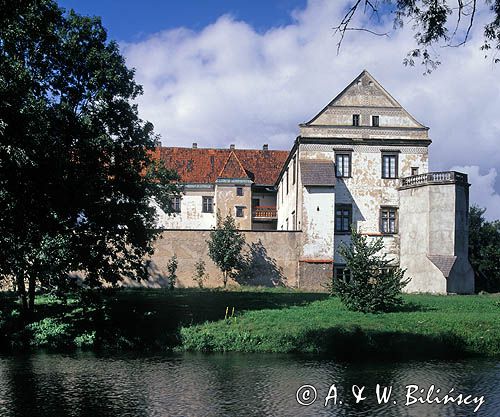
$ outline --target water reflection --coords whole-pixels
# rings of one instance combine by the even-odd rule
[[[426,389],[432,384],[446,392],[454,387],[456,393],[484,395],[485,403],[475,415],[496,416],[500,407],[500,362],[494,360],[438,361],[395,363],[343,363],[311,357],[285,355],[191,354],[172,356],[98,356],[86,353],[72,355],[44,354],[10,357],[0,357],[0,416],[10,417],[29,416],[248,416],[459,416],[473,415],[474,405],[438,404],[421,404],[404,407],[405,385],[416,384]],[[296,389],[304,384],[312,384],[317,388],[318,400],[309,407],[300,406],[295,399]],[[375,384],[394,387],[391,399],[387,404],[376,404]],[[336,385],[342,404],[323,406],[323,402],[332,383]],[[351,392],[352,385],[365,386],[365,400],[356,404]]]

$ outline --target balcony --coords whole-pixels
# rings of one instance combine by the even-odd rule
[[[252,216],[254,219],[273,220],[277,219],[277,211],[275,206],[253,206]]]
[[[422,186],[432,184],[453,184],[455,183],[464,185],[468,185],[468,179],[467,174],[462,173],[454,171],[447,171],[445,172],[434,172],[423,174],[407,177],[401,179],[401,187],[402,189]]]

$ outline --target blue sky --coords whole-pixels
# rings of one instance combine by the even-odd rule
[[[264,31],[272,27],[288,25],[293,21],[290,11],[300,8],[305,8],[307,0],[194,0],[174,1],[146,0],[141,2],[130,0],[59,0],[59,5],[67,9],[73,8],[81,14],[101,16],[110,37],[115,40],[129,42],[136,41],[153,33],[182,26],[194,30],[200,30],[217,20],[220,15],[229,14],[238,20],[243,20],[251,25],[258,31]]]
[[[482,2],[468,43],[460,48],[436,48],[443,64],[430,75],[424,76],[422,67],[407,68],[402,64],[407,52],[416,47],[410,22],[404,29],[395,31],[387,13],[377,22],[360,13],[355,18],[352,25],[389,33],[388,37],[377,37],[364,32],[348,32],[339,55],[332,28],[339,23],[352,0],[206,0],[162,1],[60,0],[59,4],[83,14],[101,16],[111,38],[117,40],[129,66],[136,68],[136,81],[144,87],[144,95],[138,99],[140,117],[153,123],[165,146],[189,146],[196,141],[200,147],[225,147],[235,143],[237,147],[258,148],[267,142],[272,149],[290,149],[298,132],[298,124],[310,119],[365,68],[418,120],[430,128],[430,169],[434,171],[452,169],[468,173],[471,184],[471,202],[487,208],[488,218],[500,218],[500,118],[500,65],[494,65],[481,51],[483,28],[490,15]]]

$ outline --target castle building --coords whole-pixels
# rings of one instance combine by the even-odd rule
[[[290,152],[271,150],[266,145],[260,150],[219,149],[181,148],[162,148],[158,150],[160,158],[180,175],[184,191],[183,197],[174,202],[174,215],[161,214],[160,223],[167,230],[187,229],[206,230],[215,226],[217,212],[234,215],[241,230],[293,234],[293,240],[300,242],[288,257],[296,260],[296,270],[292,285],[304,288],[318,288],[334,276],[344,277],[345,263],[338,252],[339,245],[349,242],[351,226],[370,238],[383,238],[385,253],[412,278],[405,290],[411,292],[453,293],[469,293],[474,291],[473,272],[468,260],[468,184],[466,175],[458,172],[428,172],[429,128],[414,119],[367,71],[363,72],[308,122],[300,125],[300,132]]]

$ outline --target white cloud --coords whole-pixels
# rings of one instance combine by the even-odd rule
[[[401,64],[406,52],[414,47],[412,32],[404,30],[393,32],[389,38],[362,33],[349,33],[338,56],[332,27],[341,17],[345,3],[325,0],[310,0],[306,9],[293,12],[294,22],[287,26],[273,28],[261,34],[251,26],[230,16],[222,16],[214,23],[197,32],[179,28],[158,33],[138,43],[121,44],[128,63],[137,69],[136,78],[144,87],[145,95],[138,100],[141,117],[153,122],[165,145],[189,146],[193,141],[202,146],[228,146],[231,142],[240,147],[257,148],[268,142],[272,148],[290,149],[298,132],[298,124],[311,118],[366,67],[418,120],[431,128],[430,133],[433,143],[430,148],[431,170],[448,170],[452,165],[481,167],[481,172],[500,172],[500,117],[500,85],[498,78],[500,68],[484,58],[480,49],[484,16],[480,13],[476,18],[476,25],[469,43],[462,48],[443,48],[440,52],[443,65],[429,76],[422,76],[422,67],[406,68]],[[473,203],[475,198],[493,204],[496,200],[477,187],[471,174]],[[391,30],[392,23],[387,20],[377,31]],[[495,208],[488,206],[490,214]]]
[[[479,166],[455,166],[451,168],[451,170],[468,173],[468,182],[472,184],[470,191],[470,202],[488,210],[485,213],[485,218],[491,220],[500,219],[500,195],[495,190],[495,184],[498,173],[495,168],[491,168],[486,174],[481,175]]]

